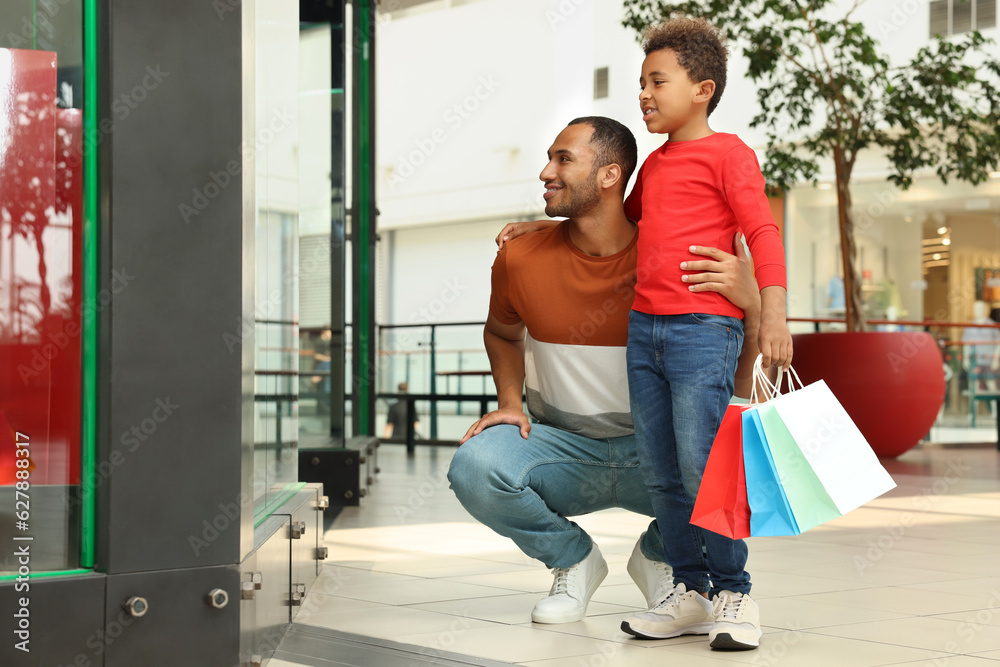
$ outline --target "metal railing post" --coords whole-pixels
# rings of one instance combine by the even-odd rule
[[[457,353],[457,370],[462,371],[462,352],[460,349]],[[462,377],[460,373],[457,377],[457,393],[462,395]],[[462,401],[457,401],[456,414],[461,416],[462,412]]]
[[[436,382],[436,325],[431,324],[430,347],[430,393],[437,395]],[[436,440],[438,429],[437,400],[432,400],[430,406],[430,436],[432,440]]]

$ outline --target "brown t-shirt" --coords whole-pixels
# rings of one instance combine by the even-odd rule
[[[498,254],[492,269],[491,314],[505,325],[523,321],[527,330],[525,345],[525,384],[529,413],[540,422],[592,438],[618,437],[632,434],[625,356],[628,333],[628,315],[634,300],[637,234],[625,249],[611,256],[595,257],[582,252],[571,242],[567,221],[549,229],[525,235],[508,242]]]

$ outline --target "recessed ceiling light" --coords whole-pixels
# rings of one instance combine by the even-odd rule
[[[818,184],[818,188],[824,190],[829,190],[833,188],[833,184],[826,182]]]
[[[942,235],[948,232],[948,228],[943,226],[937,229],[937,234]]]
[[[932,256],[933,260],[939,260],[941,259],[941,255],[940,253],[936,253]]]
[[[949,238],[945,238],[940,242],[945,246],[949,246],[951,242],[951,239]]]

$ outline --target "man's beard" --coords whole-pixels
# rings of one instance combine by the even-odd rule
[[[545,214],[550,217],[565,217],[569,218],[582,216],[597,206],[600,201],[600,194],[597,186],[593,179],[596,173],[587,180],[574,188],[568,200],[558,203],[550,202],[545,205]]]

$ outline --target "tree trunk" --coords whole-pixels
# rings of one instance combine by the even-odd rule
[[[845,301],[845,314],[848,331],[863,331],[867,328],[862,309],[863,301],[861,290],[861,281],[856,269],[853,221],[850,187],[851,167],[847,162],[842,148],[834,148],[837,194]]]
[[[47,283],[47,264],[45,258],[45,249],[42,237],[45,226],[40,225],[32,228],[32,233],[34,237],[37,252],[39,256],[38,263],[38,270],[40,282],[40,306],[42,311],[39,332],[41,335],[41,329],[46,323],[51,305],[51,296],[49,287]]]

